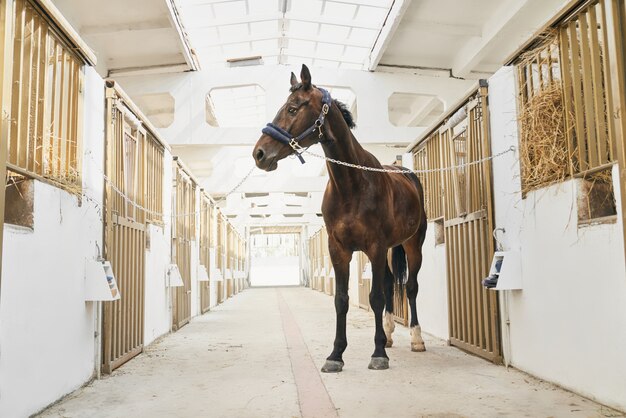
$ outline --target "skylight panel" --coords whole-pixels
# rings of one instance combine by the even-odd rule
[[[363,69],[363,65],[362,64],[358,64],[346,62],[342,62],[339,67],[340,69],[349,70],[361,70]]]
[[[313,65],[313,60],[310,56],[306,56],[295,54],[289,54],[287,57],[286,62],[288,65],[297,66],[304,64],[310,67],[314,66]]]
[[[350,35],[349,40],[355,42],[361,42],[365,43],[369,45],[373,45],[375,41],[378,34],[378,31],[370,29],[358,28],[352,28]]]
[[[268,39],[270,40],[254,41],[252,43],[252,49],[256,55],[260,55],[264,57],[276,53],[278,46],[278,39]]]
[[[224,19],[233,18],[241,16],[248,14],[247,5],[246,6],[247,1],[242,0],[240,1],[232,1],[217,3],[213,3],[213,7],[216,19]]]
[[[232,24],[234,25],[219,26],[218,30],[220,39],[223,42],[227,42],[232,39],[235,39],[244,35],[249,34],[248,24]]]
[[[295,39],[290,39],[288,46],[288,52],[290,55],[295,54],[307,56],[311,56],[315,53],[316,43],[312,41],[301,40]]]
[[[243,42],[241,43],[227,44],[223,45],[224,55],[228,59],[247,57],[252,55],[252,51],[249,42]]]
[[[388,9],[376,8],[378,7],[361,6],[358,11],[354,20],[355,24],[379,27],[383,25],[385,19],[388,13]]]
[[[277,12],[277,0],[248,0],[248,12],[250,15],[261,14],[259,13]]]
[[[290,21],[288,35],[290,37],[294,37],[302,39],[308,39],[317,36],[319,28],[319,24],[314,22],[308,22],[292,20]]]
[[[209,68],[228,65],[227,60],[256,55],[261,56],[263,65],[294,64],[320,65],[329,68],[355,68],[358,64],[362,70],[394,0],[285,0],[237,0],[178,0],[181,4],[181,13],[193,46],[202,64],[211,63]],[[219,51],[210,47],[223,46]],[[282,7],[285,3],[287,7],[283,14]]]
[[[341,60],[344,47],[343,45],[324,43],[317,43],[317,56],[323,57],[328,59],[337,60],[337,61]]]
[[[322,59],[314,59],[313,65],[317,67],[324,68],[335,69],[339,68],[339,63],[338,61],[334,61]]]
[[[333,2],[331,1],[326,1],[325,6],[323,11],[323,15],[328,16],[340,17],[341,19],[351,20],[354,16],[357,10],[357,6],[350,4]]]
[[[312,17],[319,16],[322,11],[323,1],[317,0],[291,0],[289,9],[286,17],[289,18],[291,14],[308,15]]]
[[[342,26],[327,24],[322,24],[320,28],[320,35],[325,39],[331,39],[336,42],[341,42],[347,40],[348,36],[350,32],[350,27]]]
[[[342,54],[343,60],[351,62],[364,63],[369,53],[369,48],[364,48],[348,46]]]
[[[203,39],[208,40],[210,44],[215,44],[217,40],[218,34],[216,27],[205,27],[192,29],[187,30],[188,35],[193,38],[199,39]]]
[[[279,26],[277,20],[270,20],[266,21],[256,22],[251,22],[250,25],[251,34],[256,37],[263,36],[267,36],[274,35],[278,37],[280,33],[279,32]]]

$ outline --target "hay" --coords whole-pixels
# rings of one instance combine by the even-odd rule
[[[521,131],[520,142],[520,155],[522,171],[522,193],[557,182],[561,182],[569,176],[571,160],[568,149],[564,113],[562,87],[560,81],[554,81],[536,93],[524,103],[521,104],[519,119]]]

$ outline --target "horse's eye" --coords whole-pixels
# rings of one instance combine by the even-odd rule
[[[292,115],[296,114],[296,113],[298,109],[294,107],[289,107],[288,109],[288,113]]]

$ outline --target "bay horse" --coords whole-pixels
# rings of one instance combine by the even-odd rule
[[[346,317],[349,307],[348,286],[350,262],[354,251],[363,251],[371,261],[373,277],[369,300],[375,315],[375,348],[368,368],[376,370],[389,369],[389,360],[385,348],[393,345],[392,334],[394,329],[393,308],[394,279],[403,286],[406,278],[406,290],[411,312],[410,331],[412,351],[425,351],[416,309],[418,289],[417,275],[422,263],[422,250],[427,226],[422,185],[416,175],[405,170],[397,173],[373,172],[327,162],[329,178],[323,199],[322,212],[328,235],[329,254],[335,271],[336,287],[335,295],[336,331],[333,350],[322,368],[322,372],[340,372],[344,365],[342,356],[347,346],[346,329]],[[320,143],[326,157],[348,163],[379,169],[383,168],[380,162],[358,143],[351,130],[355,125],[351,114],[344,104],[331,98],[327,91],[312,84],[310,70],[303,64],[299,82],[292,72],[290,93],[285,104],[280,108],[272,123],[267,124],[253,151],[256,166],[267,171],[276,170],[279,160],[294,154],[303,161],[300,151],[316,143]],[[392,248],[392,269],[388,264],[387,253]],[[383,166],[390,170],[403,170],[399,167]],[[383,308],[386,312],[383,321]]]

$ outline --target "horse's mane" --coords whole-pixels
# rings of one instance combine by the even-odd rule
[[[336,99],[333,99],[333,101],[337,106],[340,110],[345,121],[351,130],[352,129],[356,127],[352,113],[351,113],[346,104],[343,103]]]
[[[356,124],[353,116],[346,104],[334,98],[333,101],[337,106],[341,112],[342,115],[349,128],[352,129],[356,127]],[[290,92],[292,93],[298,90],[302,87],[302,83],[298,83],[290,88]]]

